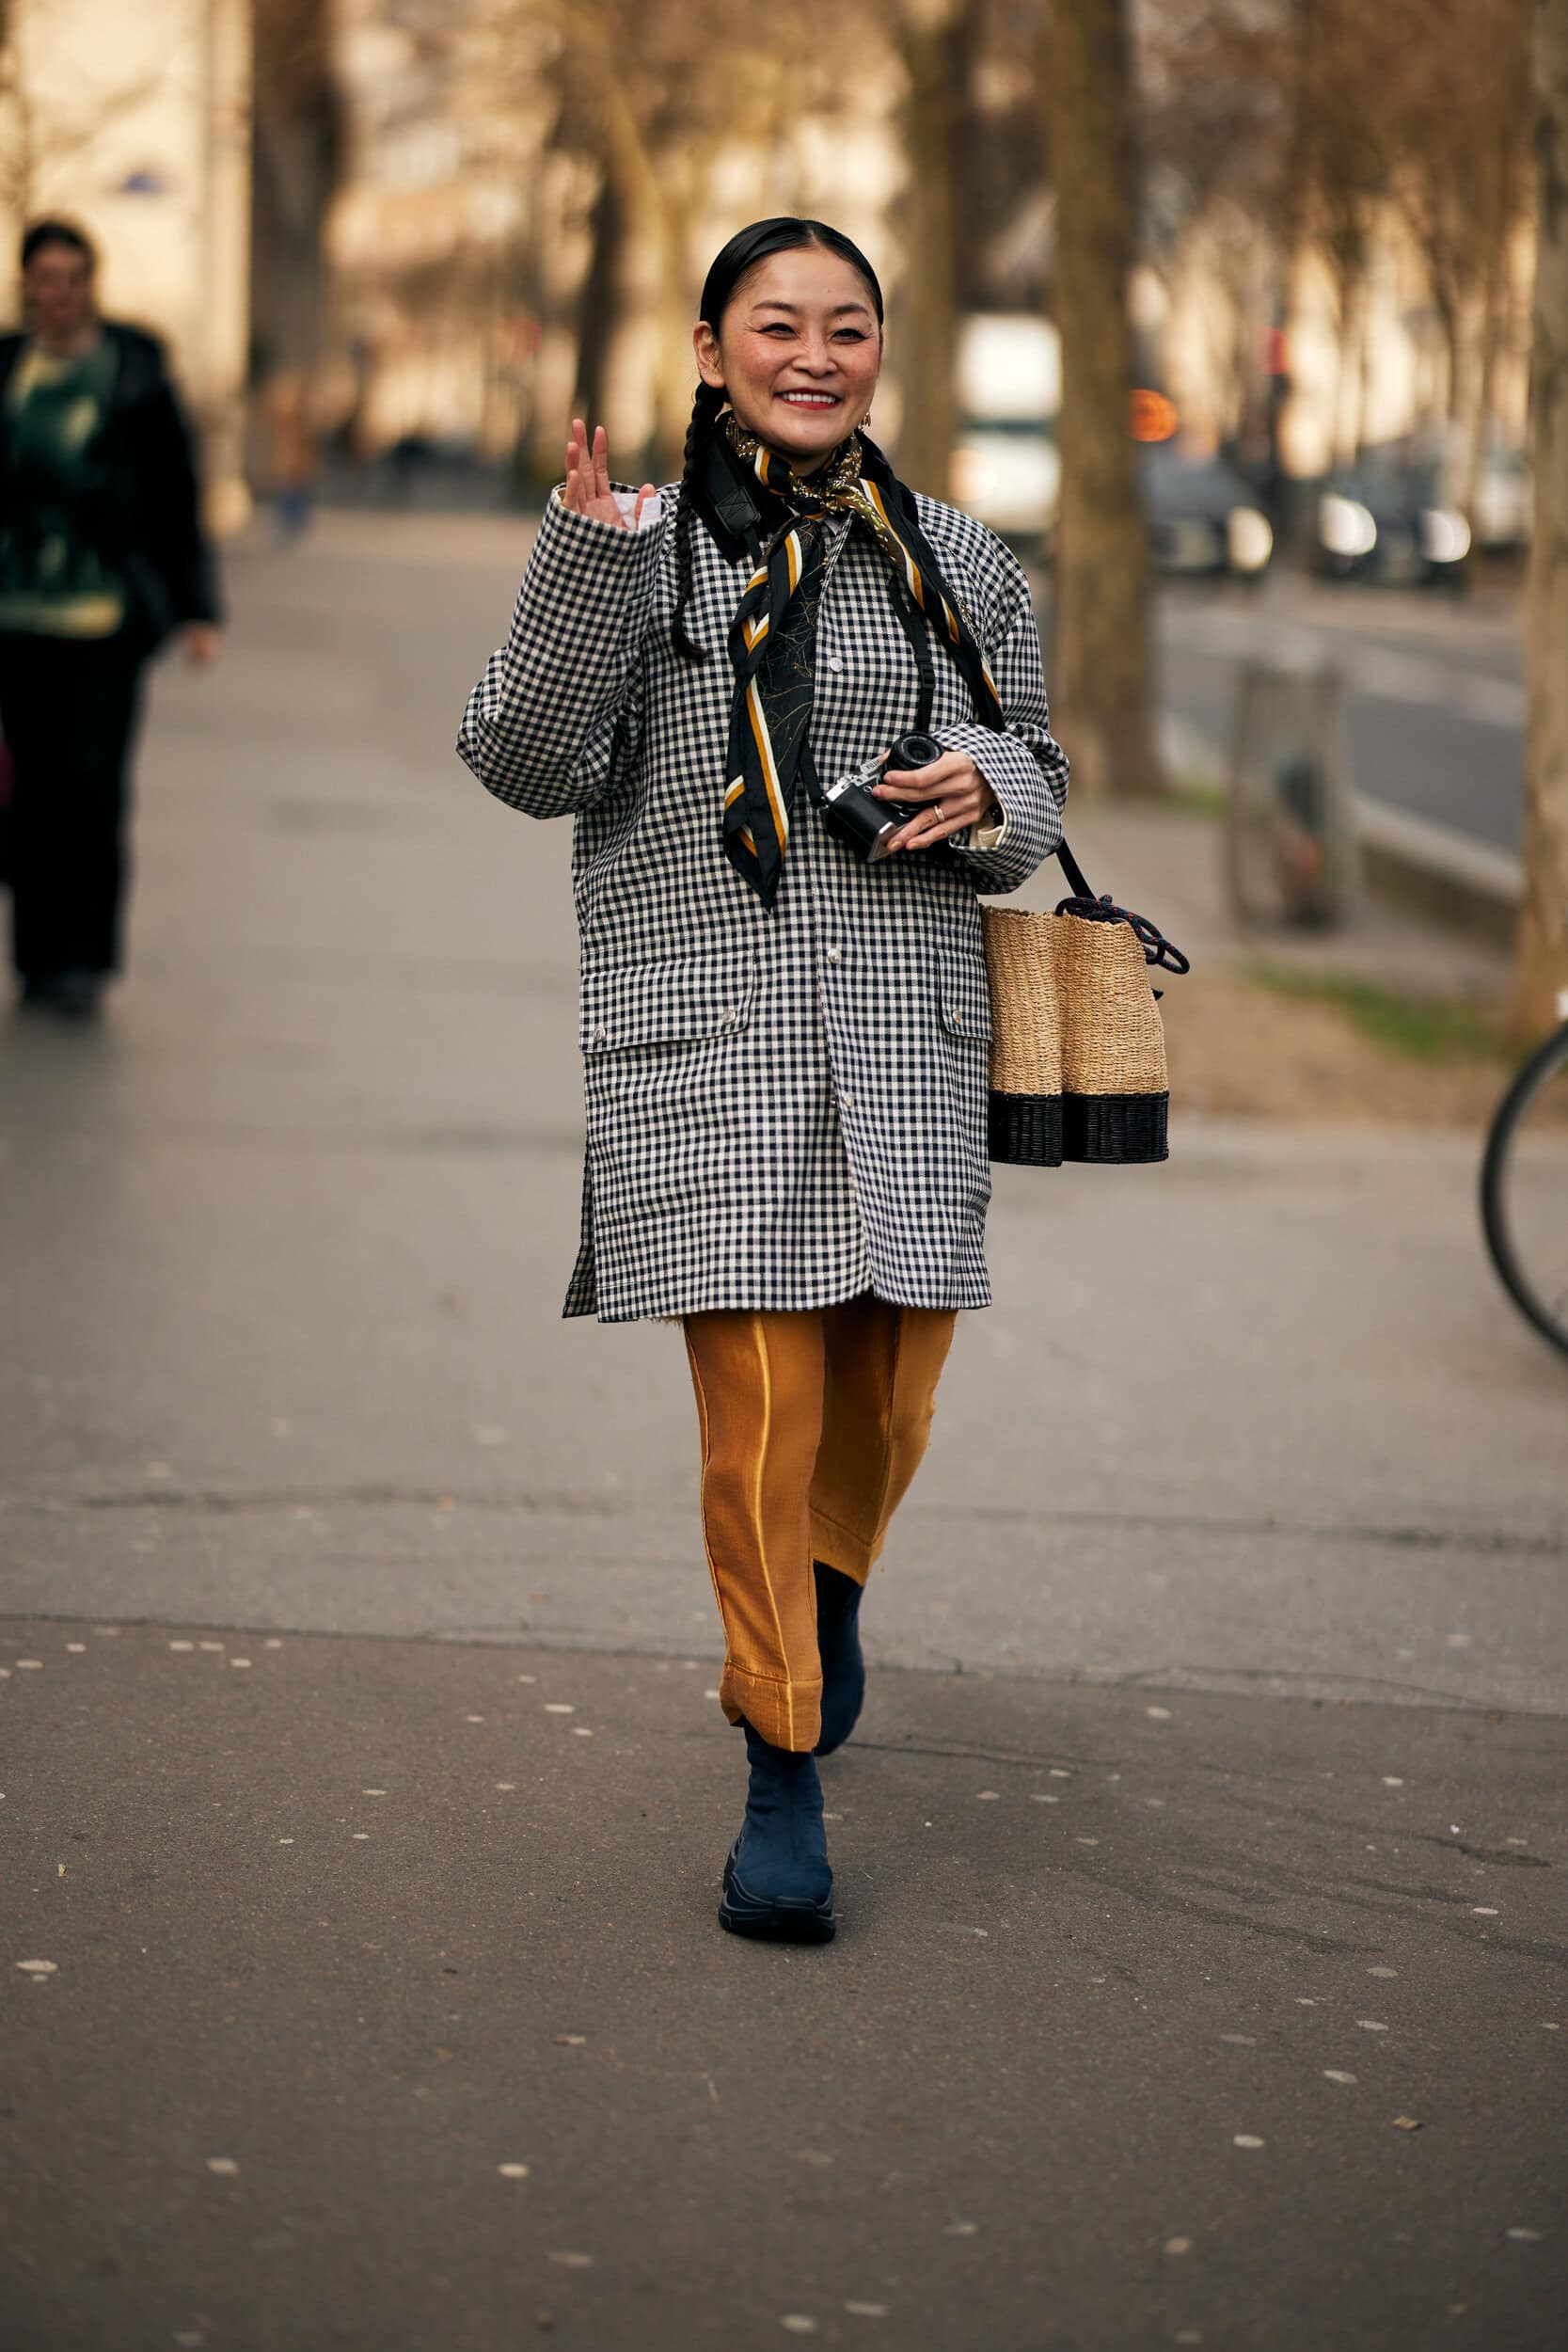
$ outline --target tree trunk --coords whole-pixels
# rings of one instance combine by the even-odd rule
[[[1536,0],[1535,52],[1537,99],[1538,238],[1532,361],[1534,531],[1527,601],[1527,724],[1524,901],[1518,934],[1513,1018],[1522,1035],[1536,1036],[1553,1025],[1560,993],[1568,990],[1568,663],[1562,656],[1568,642],[1568,0]]]
[[[684,172],[678,179],[670,166],[666,166],[661,281],[656,315],[657,336],[656,364],[655,441],[649,474],[657,482],[671,479],[682,473],[685,442],[698,374],[690,338],[698,289],[689,281],[686,264],[694,191],[703,187],[707,150],[689,135],[685,145]]]
[[[1132,353],[1127,294],[1134,241],[1135,186],[1126,0],[1054,0],[1045,76],[1056,200],[1055,316],[1062,346],[1062,399],[1059,425],[1062,480],[1054,569],[1053,675],[1058,715],[1079,787],[1128,795],[1149,792],[1160,784],[1153,737],[1148,559],[1129,410]]]
[[[1364,437],[1364,398],[1369,296],[1367,271],[1364,257],[1358,253],[1354,257],[1335,256],[1338,343],[1334,415],[1335,463],[1342,468],[1355,463]]]
[[[616,323],[626,217],[615,174],[605,167],[589,223],[591,249],[589,262],[578,295],[578,354],[572,414],[584,420],[591,433],[597,424],[605,423],[610,350]]]
[[[1497,197],[1487,230],[1483,289],[1474,400],[1466,443],[1462,504],[1465,515],[1473,523],[1495,405],[1497,364],[1503,333],[1503,313],[1510,233],[1513,219],[1506,182],[1506,160],[1499,157]]]
[[[1465,255],[1454,236],[1442,234],[1440,258],[1434,256],[1434,297],[1443,340],[1447,383],[1443,420],[1445,442],[1462,441],[1467,414],[1468,341],[1465,325],[1472,307],[1472,284]]]
[[[957,239],[956,161],[960,124],[965,42],[959,0],[905,0],[900,37],[909,85],[903,132],[908,177],[905,199],[910,267],[901,291],[899,323],[900,379],[905,402],[898,440],[898,471],[916,489],[944,501],[948,497],[956,419],[954,386],[957,330]]]

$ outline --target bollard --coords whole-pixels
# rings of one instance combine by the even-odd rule
[[[1333,668],[1304,670],[1257,662],[1244,664],[1239,680],[1225,831],[1227,876],[1232,908],[1243,923],[1259,928],[1332,930],[1349,920],[1358,886],[1358,863],[1351,772],[1343,738],[1341,680]]]

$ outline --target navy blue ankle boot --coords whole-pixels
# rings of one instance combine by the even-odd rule
[[[857,1622],[863,1588],[851,1578],[820,1562],[813,1562],[816,1591],[817,1636],[823,1677],[820,1735],[815,1752],[818,1756],[830,1755],[848,1738],[861,1713],[865,1690],[865,1672]]]
[[[744,1823],[724,1868],[720,1925],[737,1935],[796,1942],[827,1942],[835,1932],[832,1872],[827,1853],[820,1784],[813,1756],[772,1748],[749,1723],[743,1724],[751,1777]]]

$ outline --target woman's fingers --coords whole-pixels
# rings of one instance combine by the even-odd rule
[[[952,753],[918,771],[891,771],[874,790],[880,797],[918,808],[918,814],[894,836],[892,850],[924,849],[968,831],[979,819],[991,798],[990,788],[967,754]]]
[[[599,426],[590,435],[585,420],[574,418],[572,435],[566,444],[565,477],[562,494],[562,501],[570,509],[620,528],[636,528],[645,501],[654,494],[655,485],[645,484],[638,493],[632,523],[622,514],[611,485],[606,428]]]
[[[890,845],[890,850],[904,850],[926,849],[971,830],[980,812],[957,808],[944,802],[940,804],[940,815],[936,808],[926,810],[895,836]]]
[[[588,454],[588,437],[584,420],[574,418],[566,451],[566,482],[565,501],[575,512],[587,512],[589,489],[585,477]]]
[[[925,811],[895,835],[890,845],[892,850],[906,850],[927,848],[969,829],[971,818],[942,803],[940,816],[935,809]]]
[[[932,801],[957,789],[961,784],[978,782],[977,772],[969,755],[959,753],[945,753],[942,757],[917,771],[890,771],[873,790],[882,797],[908,803]]]

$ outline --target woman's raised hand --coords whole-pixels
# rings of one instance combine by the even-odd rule
[[[618,529],[638,529],[643,505],[655,492],[655,485],[646,482],[637,492],[633,516],[629,522],[622,512],[610,485],[607,435],[602,425],[594,429],[591,441],[584,420],[574,419],[572,436],[566,443],[563,503],[571,510]]]

